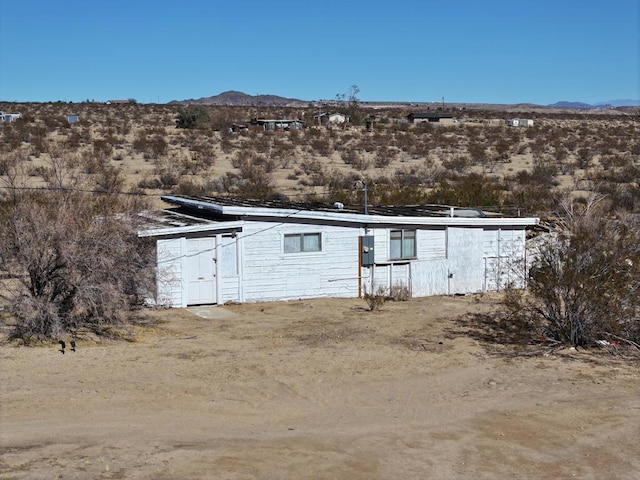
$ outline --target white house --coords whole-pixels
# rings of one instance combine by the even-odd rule
[[[161,199],[178,207],[149,215],[150,227],[138,233],[142,237],[155,237],[157,248],[157,303],[178,307],[199,304],[266,301],[321,297],[357,297],[381,287],[404,286],[415,296],[469,293],[498,290],[508,285],[523,286],[526,266],[525,229],[538,223],[538,219],[490,215],[479,210],[437,206],[369,207],[366,216],[360,207],[308,204],[274,201],[262,202],[238,199],[166,195]]]
[[[534,125],[534,121],[531,119],[523,119],[515,118],[513,119],[508,119],[504,122],[509,126],[531,127]]]
[[[8,113],[0,111],[0,121],[9,123],[13,122],[18,119],[22,117],[20,113]]]

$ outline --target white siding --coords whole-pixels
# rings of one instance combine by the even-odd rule
[[[436,295],[444,295],[449,293],[448,265],[446,260],[418,261],[412,263],[412,295],[418,297]]]
[[[447,230],[444,228],[437,228],[419,229],[417,232],[417,259],[412,262],[411,270],[412,274],[412,295],[419,296],[439,295],[448,293],[447,264],[446,260],[447,256]]]
[[[373,285],[367,288],[375,293],[379,287],[383,287],[388,290],[394,286],[404,285],[411,288],[411,262],[403,262],[401,263],[379,264],[373,268]]]
[[[252,301],[305,298],[326,296],[335,297],[353,297],[358,295],[358,237],[361,233],[359,229],[333,226],[295,224],[291,223],[277,224],[262,222],[253,222],[246,226],[242,234],[243,239],[242,272],[243,301]],[[322,233],[322,250],[318,252],[284,253],[284,234]]]
[[[416,247],[417,259],[390,261],[390,232],[399,228],[380,228],[375,230],[375,252],[376,264],[374,272],[374,285],[382,285],[390,287],[398,283],[408,283],[413,296],[422,296],[447,294],[447,269],[445,260],[447,255],[447,230],[443,228],[418,228],[416,235]]]
[[[219,303],[223,303],[231,301],[239,301],[241,297],[240,266],[240,243],[238,240],[238,235],[221,235],[218,240],[218,250],[217,254],[218,262],[218,271],[217,282]]]
[[[184,307],[182,297],[183,297],[182,288],[183,266],[182,257],[182,238],[176,238],[174,239],[159,239],[157,242],[157,296],[156,301],[158,305]]]
[[[484,275],[483,246],[482,237],[484,232],[482,228],[450,227],[448,233],[448,268],[449,294],[464,293],[473,293],[482,291],[484,286]]]
[[[444,227],[440,229],[420,229],[417,233],[417,239],[418,259],[423,260],[441,260],[446,258],[447,254],[447,231]]]
[[[390,231],[400,227],[381,227],[368,230],[367,234],[374,236],[374,267],[364,267],[358,272],[359,260],[358,237],[365,234],[364,229],[344,226],[246,220],[238,234],[217,234],[216,239],[216,298],[219,303],[230,301],[252,302],[319,297],[355,297],[365,289],[372,292],[379,286],[389,287],[403,282],[410,287],[413,297],[476,292],[501,289],[510,284],[525,285],[523,276],[525,228],[439,226],[416,228],[416,258],[390,261]],[[188,295],[185,277],[186,237],[158,239],[158,303],[176,306],[186,306]],[[284,253],[284,239],[286,234],[321,233],[322,249],[318,252]]]
[[[523,286],[524,282],[523,270],[525,233],[524,229],[514,229],[455,227],[447,228],[417,228],[417,258],[410,260],[407,277],[410,281],[412,296],[424,296],[475,292],[504,289],[507,285]],[[389,245],[390,231],[396,228],[379,228],[374,231],[376,265],[374,271],[373,285],[391,286],[399,276],[393,272],[395,268],[406,261],[389,261]]]
[[[498,228],[494,229],[485,229],[484,234],[485,282],[484,291],[501,290],[509,286],[522,287],[525,283],[525,256],[524,252],[525,240],[525,231],[520,229]]]

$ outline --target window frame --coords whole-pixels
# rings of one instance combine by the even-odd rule
[[[391,229],[389,232],[389,258],[391,261],[417,259],[417,229]],[[405,237],[405,233],[413,233],[412,251],[410,255],[405,252],[406,248],[405,242],[411,239]],[[395,250],[394,245],[395,242],[399,242],[399,255],[394,255]],[[400,238],[393,239],[393,235],[399,233],[400,233]]]
[[[322,232],[306,232],[300,233],[283,234],[283,253],[287,255],[296,254],[304,254],[319,253],[323,251]],[[288,250],[288,246],[287,239],[292,239],[296,237],[299,237],[298,249],[294,251]],[[305,242],[305,237],[317,237],[317,248],[309,249]]]

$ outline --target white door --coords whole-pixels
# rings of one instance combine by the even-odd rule
[[[500,291],[500,278],[502,273],[500,270],[500,257],[485,257],[485,291]]]
[[[187,257],[186,261],[187,285],[187,292],[188,304],[192,305],[199,304],[210,304],[216,302],[216,265],[215,252],[216,242],[215,238],[207,237],[205,238],[187,239]]]

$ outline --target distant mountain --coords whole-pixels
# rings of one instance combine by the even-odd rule
[[[549,107],[562,108],[588,109],[599,108],[595,106],[587,103],[579,102],[560,101],[550,105],[548,105]]]
[[[174,104],[190,104],[213,105],[242,106],[294,106],[305,105],[309,102],[302,100],[289,98],[272,95],[251,95],[237,91],[227,91],[214,96],[196,99],[180,100],[175,100],[168,103]]]
[[[560,101],[550,105],[548,105],[549,107],[564,108],[587,109],[602,108],[607,108],[627,106],[640,106],[640,100],[624,99],[618,100],[611,100],[595,104],[591,104],[580,102],[576,102]]]
[[[640,100],[626,99],[619,99],[617,100],[609,100],[604,102],[600,102],[597,104],[598,106],[605,105],[609,105],[614,107],[629,106],[640,106]]]

